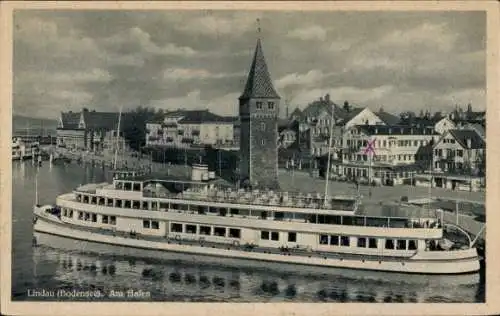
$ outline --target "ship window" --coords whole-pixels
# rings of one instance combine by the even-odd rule
[[[148,220],[143,220],[143,228],[145,228],[149,229],[150,227],[150,221]]]
[[[226,228],[224,227],[214,227],[214,234],[215,236],[219,236],[224,237],[226,234]]]
[[[416,250],[417,248],[417,241],[415,240],[409,240],[408,247],[409,250]]]
[[[335,235],[330,235],[330,245],[333,245],[338,246],[339,244],[339,236]]]
[[[256,102],[256,108],[258,109],[262,109],[262,102],[258,101],[260,102]]]
[[[231,215],[235,215],[239,214],[239,209],[230,209],[230,213]]]
[[[90,214],[86,212],[85,211],[84,216],[85,221],[88,221],[90,218]]]
[[[179,209],[177,204],[171,204],[170,207],[172,210],[178,210]]]
[[[241,230],[239,229],[230,228],[229,231],[229,237],[232,238],[241,238]]]
[[[265,240],[269,240],[269,231],[261,231],[261,239]]]
[[[207,211],[208,207],[204,206],[198,206],[198,214],[205,214]]]
[[[385,244],[385,249],[394,249],[394,241],[391,239],[386,239]]]
[[[89,197],[85,195],[83,197],[83,203],[89,203]]]
[[[139,209],[140,207],[140,201],[133,201],[132,203],[133,207],[131,208],[135,209]]]
[[[116,207],[118,208],[122,208],[122,200],[118,199],[116,201]]]
[[[97,204],[97,197],[93,196],[91,199],[91,204]]]
[[[375,238],[369,238],[369,248],[377,248],[377,239]]]
[[[148,202],[144,201],[142,203],[142,208],[143,210],[147,210],[148,208]]]
[[[124,182],[124,190],[129,191],[132,189],[132,184],[129,182]]]
[[[103,215],[102,218],[102,223],[107,224],[108,224],[109,220],[109,219],[107,215]]]
[[[200,234],[203,235],[211,235],[211,227],[209,226],[200,226]]]
[[[366,238],[362,237],[358,237],[357,242],[357,247],[365,248],[366,246]]]
[[[131,201],[127,200],[125,200],[124,203],[124,208],[131,208]]]
[[[107,203],[105,204],[109,207],[112,207],[113,205],[113,199],[107,198]]]
[[[98,204],[99,205],[104,205],[105,203],[105,199],[101,197],[100,199],[99,197]]]
[[[140,183],[133,183],[133,191],[140,191],[140,187],[141,187]]]
[[[288,242],[296,242],[297,240],[297,233],[295,232],[288,232]]]
[[[157,202],[151,202],[151,209],[156,210],[157,208]]]
[[[63,210],[63,216],[66,217],[67,215],[67,211],[64,207],[62,210]]]
[[[325,245],[328,244],[328,235],[320,235],[320,239],[319,242],[321,245]]]
[[[92,214],[92,222],[97,222],[97,214]]]
[[[276,241],[280,240],[279,239],[279,233],[277,232],[271,232],[271,240]]]
[[[195,225],[186,224],[186,233],[195,234],[196,234],[197,228],[197,226]]]
[[[116,216],[110,216],[110,224],[112,225],[116,225]]]
[[[406,250],[406,240],[397,240],[397,249],[400,250]]]
[[[82,198],[82,195],[81,194],[77,194],[76,198],[78,202],[81,202]]]
[[[353,225],[353,217],[349,216],[343,216],[342,223],[344,225]]]
[[[160,202],[159,206],[161,210],[168,210],[168,203]]]
[[[341,246],[350,246],[350,238],[347,236],[341,236]]]
[[[151,228],[154,229],[159,229],[159,222],[157,221],[151,221]]]
[[[69,217],[72,218],[73,218],[73,210],[70,210],[69,213]]]
[[[172,223],[171,226],[171,231],[173,232],[177,232],[182,233],[182,226],[184,225],[176,223]]]

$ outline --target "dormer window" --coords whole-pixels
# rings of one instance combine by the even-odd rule
[[[256,101],[256,108],[258,109],[262,109],[262,102],[258,101],[257,103]]]
[[[273,102],[268,102],[268,109],[272,109],[270,110],[274,109],[275,103]]]

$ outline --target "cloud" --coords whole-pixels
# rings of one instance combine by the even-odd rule
[[[130,51],[142,51],[146,53],[162,55],[168,55],[191,56],[195,55],[196,51],[189,47],[183,46],[179,46],[173,43],[167,43],[161,46],[152,41],[150,34],[138,27],[133,27],[124,31],[105,40],[109,48],[116,47]]]
[[[211,36],[238,36],[250,30],[256,30],[257,26],[256,20],[259,16],[250,12],[235,12],[229,14],[229,16],[221,16],[221,14],[215,15],[207,15],[200,17],[194,17],[176,25],[177,29],[190,34],[199,34]],[[227,13],[222,13],[222,15],[227,15]]]
[[[277,80],[276,81],[275,85],[277,89],[284,89],[289,86],[310,86],[319,83],[329,75],[324,73],[320,70],[311,70],[304,74],[294,73],[288,74]]]
[[[176,68],[168,68],[163,73],[163,78],[168,81],[182,81],[210,79],[217,79],[222,78],[242,76],[246,73],[242,72],[234,73],[212,73],[205,69]]]
[[[312,25],[314,26],[307,26],[309,27],[295,29],[291,31],[288,33],[288,37],[293,38],[297,38],[303,40],[317,40],[324,41],[327,35],[327,31],[323,28],[317,25]]]
[[[16,12],[14,19],[13,89],[15,114],[56,117],[67,108],[77,110],[85,106],[105,111],[117,110],[122,104],[127,109],[142,105],[169,108],[209,108],[216,113],[236,115],[238,97],[243,90],[257,37],[261,38],[270,74],[279,93],[293,107],[303,107],[328,92],[332,99],[341,102],[345,99],[363,105],[398,112],[402,109],[418,111],[424,106],[441,111],[453,107],[454,102],[461,104],[472,102],[475,109],[485,108],[486,61],[485,46],[486,15],[481,12],[344,12],[212,11],[73,11],[26,10]],[[256,18],[260,19],[262,32],[257,34]]]

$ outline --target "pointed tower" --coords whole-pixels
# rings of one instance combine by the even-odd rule
[[[253,59],[244,90],[242,94],[239,98],[239,114],[241,123],[240,146],[240,179],[243,185],[250,185],[253,187],[275,189],[279,189],[278,174],[278,154],[277,149],[278,133],[277,129],[280,97],[274,88],[265,60],[260,39],[258,39]]]

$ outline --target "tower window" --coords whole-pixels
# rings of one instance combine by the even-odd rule
[[[270,109],[274,109],[274,107],[275,103],[273,102],[268,102],[268,108]]]
[[[262,102],[256,102],[256,108],[258,109],[262,109]]]

